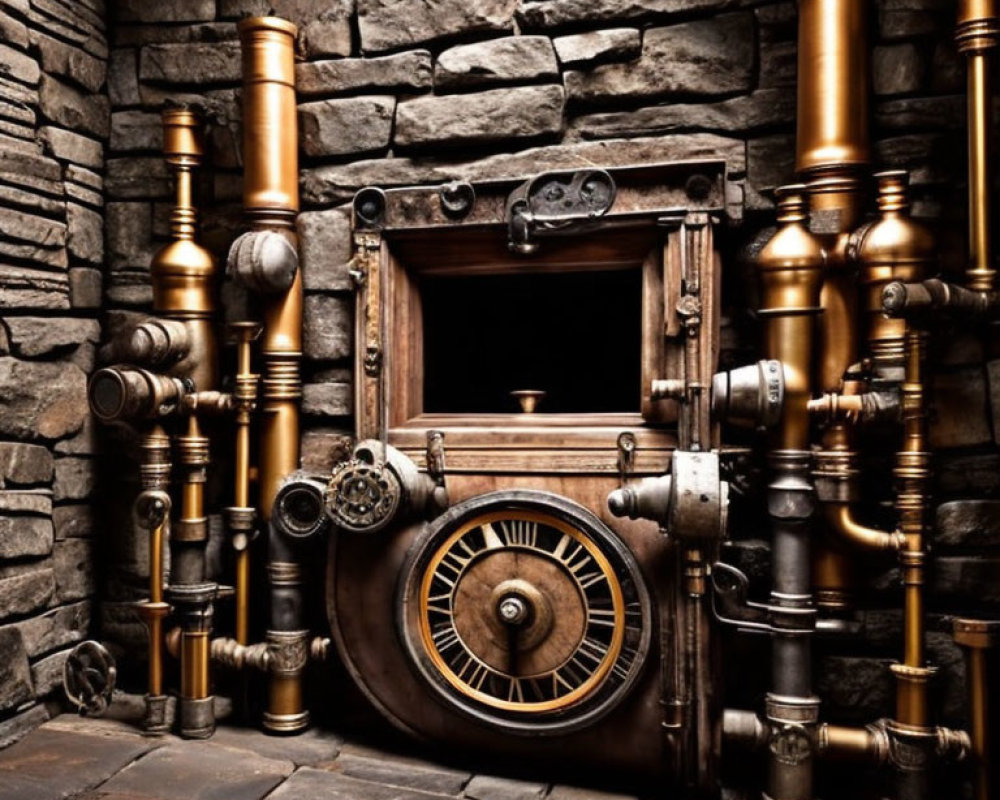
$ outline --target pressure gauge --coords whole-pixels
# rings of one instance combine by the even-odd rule
[[[533,491],[513,490],[485,494],[458,504],[433,522],[415,544],[401,576],[397,606],[402,638],[416,670],[444,704],[486,724],[519,733],[562,733],[590,723],[609,711],[625,697],[642,669],[650,638],[650,602],[635,560],[620,539],[585,508],[556,495]]]

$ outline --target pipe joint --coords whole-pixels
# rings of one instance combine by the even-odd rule
[[[848,422],[854,424],[863,424],[889,422],[898,422],[901,418],[901,407],[900,396],[898,391],[870,391],[862,394],[847,395],[829,393],[808,402],[808,410],[824,423]]]

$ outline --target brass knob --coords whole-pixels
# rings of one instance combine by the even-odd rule
[[[546,392],[542,390],[517,390],[511,392],[510,395],[517,400],[520,406],[522,413],[529,414],[534,413],[537,407],[546,396]]]

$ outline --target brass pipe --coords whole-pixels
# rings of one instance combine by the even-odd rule
[[[256,512],[250,505],[250,431],[251,415],[256,406],[259,376],[251,372],[251,345],[262,329],[256,322],[242,322],[230,326],[237,338],[237,364],[235,382],[234,403],[236,411],[235,422],[234,506],[226,509],[226,519],[235,555],[235,637],[238,644],[249,644],[249,610],[250,576],[249,545],[256,529]]]
[[[261,349],[265,365],[261,409],[261,441],[259,471],[260,512],[263,519],[271,520],[275,498],[282,481],[299,466],[299,412],[303,295],[301,271],[297,267],[297,241],[295,223],[299,207],[297,117],[294,77],[294,24],[271,16],[241,20],[238,26],[243,54],[244,210],[252,231],[246,237],[265,236],[284,243],[270,253],[285,252],[272,262],[253,254],[263,249],[241,247],[238,239],[230,257],[234,269],[245,281],[262,292],[264,324]],[[268,568],[272,599],[271,622],[266,639],[276,654],[269,681],[268,701],[263,727],[272,732],[297,732],[308,725],[308,713],[303,707],[301,677],[305,659],[299,655],[306,637],[301,614],[275,608],[287,594],[299,592],[300,566],[287,560],[287,548],[271,534],[269,538]]]
[[[187,329],[190,346],[187,355],[170,370],[172,375],[186,379],[195,393],[215,392],[218,380],[218,353],[214,329],[216,265],[212,254],[195,242],[196,215],[192,200],[192,170],[202,163],[204,149],[202,120],[189,109],[168,109],[163,113],[165,158],[175,172],[177,199],[171,217],[172,240],[154,256],[151,267],[155,311],[164,318],[181,322]],[[217,586],[206,578],[205,551],[209,534],[204,504],[204,487],[209,459],[208,439],[202,431],[196,408],[188,412],[186,430],[173,438],[183,472],[180,512],[171,537],[172,573],[168,596],[181,621],[181,661],[180,734],[190,738],[204,738],[214,731],[213,699],[210,694],[208,648],[202,645],[210,633]]]
[[[925,663],[924,559],[924,535],[927,525],[930,454],[926,449],[926,415],[922,379],[925,333],[908,329],[906,336],[906,375],[903,391],[904,437],[902,449],[898,454],[894,471],[899,487],[896,503],[900,524],[906,543],[900,554],[904,589],[904,649],[902,662],[892,666],[897,679],[897,709],[895,722],[913,728],[926,728],[929,723],[927,699],[927,683],[933,672]]]
[[[994,290],[996,272],[993,265],[991,233],[992,214],[991,201],[991,153],[990,138],[992,134],[991,81],[992,50],[1000,40],[1000,9],[996,0],[959,0],[955,39],[958,50],[966,56],[967,66],[968,187],[969,197],[969,259],[966,274],[966,284],[970,290],[988,294]]]
[[[975,776],[975,800],[990,800],[992,787],[991,746],[989,725],[990,711],[988,660],[989,650],[995,647],[1000,633],[1000,622],[962,618],[953,620],[953,635],[955,642],[964,649],[966,661],[966,682],[968,691],[970,748]]]
[[[896,532],[888,532],[863,525],[855,520],[851,509],[847,503],[827,503],[825,511],[827,523],[834,532],[848,542],[863,548],[875,550],[886,550],[895,552],[902,548],[902,536]]]
[[[889,742],[884,727],[877,724],[861,728],[824,723],[819,726],[817,744],[819,755],[832,761],[867,762],[874,765],[884,764],[888,758]]]

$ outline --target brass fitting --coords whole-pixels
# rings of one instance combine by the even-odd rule
[[[92,413],[102,422],[131,421],[164,417],[176,412],[190,391],[188,384],[178,378],[157,374],[144,369],[122,365],[98,369],[91,377],[88,387],[88,398]]]

